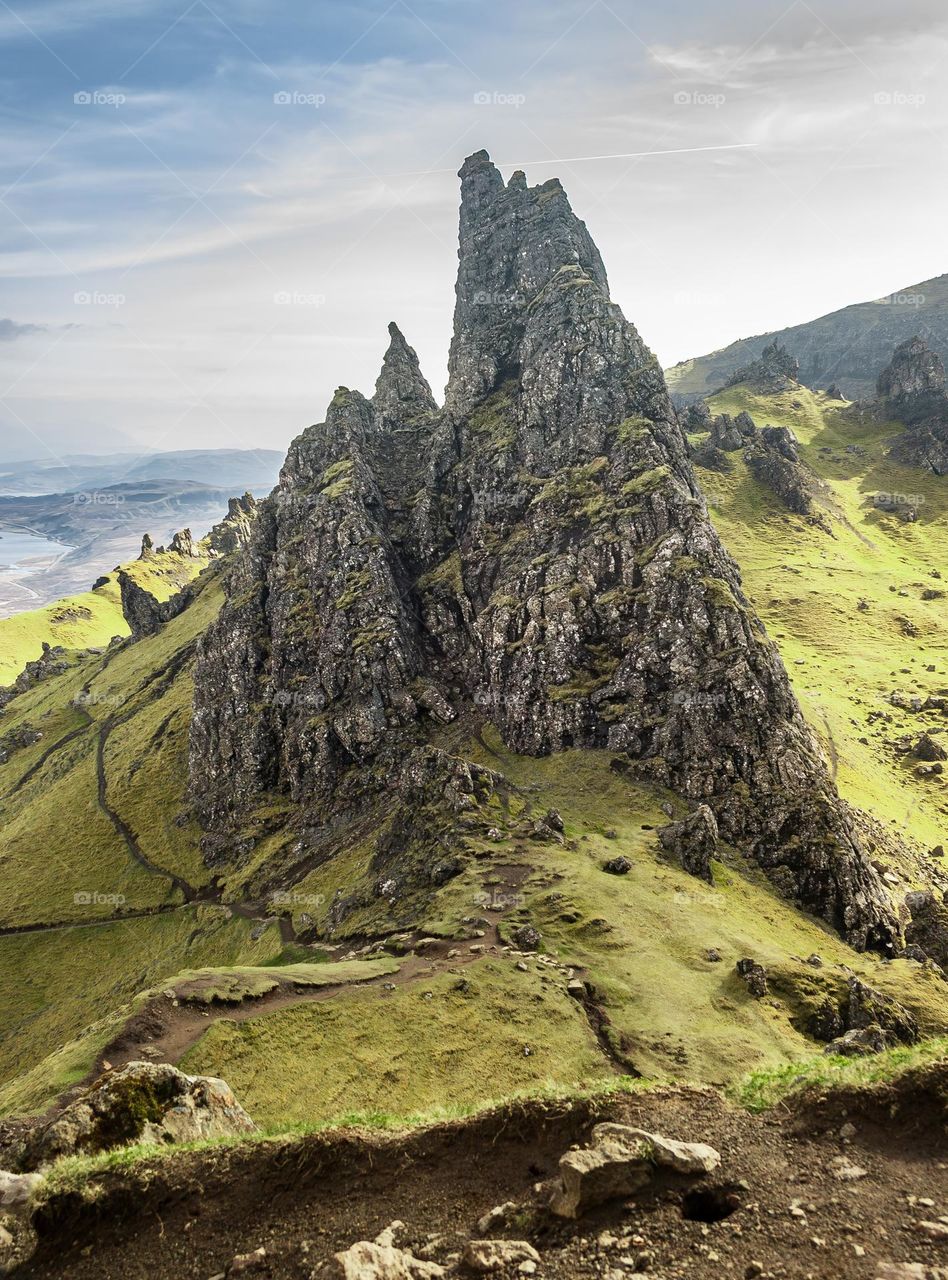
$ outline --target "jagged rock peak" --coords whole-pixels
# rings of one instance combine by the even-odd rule
[[[944,393],[946,382],[945,368],[941,359],[920,336],[914,336],[896,348],[891,362],[880,375],[877,387],[879,397],[884,400],[899,402]]]
[[[422,374],[416,352],[408,343],[395,322],[391,322],[388,327],[391,340],[384,357],[381,371],[375,387],[372,403],[380,423],[385,426],[408,425],[436,411],[437,406],[429,384]]]
[[[659,425],[656,433],[675,460],[684,457],[685,448],[659,365],[634,328],[610,300],[605,267],[584,223],[574,214],[558,179],[531,187],[516,173],[507,185],[485,151],[469,157],[461,168],[459,265],[445,410],[458,419],[493,395],[515,399],[514,411],[527,448],[525,460],[530,466],[542,456],[554,468],[575,457],[577,440],[600,452],[602,426],[641,416]]]
[[[253,524],[258,514],[259,506],[253,494],[248,491],[241,497],[232,497],[228,503],[228,512],[224,519],[213,527],[207,537],[207,543],[210,553],[215,556],[225,555],[245,545],[249,539]]]
[[[877,389],[879,399],[877,410],[883,417],[900,419],[909,429],[893,441],[890,456],[904,464],[922,467],[939,475],[948,474],[948,399],[945,370],[942,360],[918,335],[897,346],[891,362],[879,377]]]
[[[800,368],[799,361],[775,339],[764,348],[758,359],[739,369],[730,377],[725,385],[730,386],[746,382],[760,390],[767,392],[778,392],[798,385]]]
[[[425,449],[404,423],[380,432],[377,405],[340,387],[323,422],[292,442],[277,490],[266,502],[227,582],[227,603],[198,645],[190,751],[193,808],[205,832],[204,854],[214,865],[233,857],[234,834],[263,795],[284,794],[314,828],[367,812],[438,726],[462,715],[488,720],[508,749],[532,757],[575,748],[609,749],[643,777],[710,809],[724,839],[756,859],[780,890],[831,922],[858,946],[892,947],[899,925],[797,704],[780,658],[741,589],[739,573],[708,518],[659,365],[609,296],[601,258],[556,181],[532,188],[518,178],[507,185],[483,151],[463,165],[457,298],[446,407],[424,424]],[[409,837],[372,855],[394,885]],[[408,358],[393,332],[395,365]]]
[[[154,544],[150,534],[145,533],[142,538],[140,554],[138,558],[143,560],[152,558],[155,553],[154,548]]]

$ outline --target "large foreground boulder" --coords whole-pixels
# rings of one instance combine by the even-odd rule
[[[550,1211],[561,1217],[576,1218],[591,1209],[612,1199],[632,1195],[650,1182],[657,1166],[684,1176],[697,1177],[714,1171],[720,1163],[720,1155],[715,1149],[705,1144],[680,1142],[623,1124],[603,1123],[593,1128],[591,1142],[587,1147],[570,1149],[559,1161],[560,1180],[550,1202]]]
[[[24,1168],[37,1169],[67,1155],[97,1153],[135,1142],[164,1144],[235,1135],[254,1131],[255,1125],[224,1081],[213,1077],[189,1076],[168,1065],[134,1061],[118,1071],[105,1073],[86,1093],[29,1136],[20,1162]]]

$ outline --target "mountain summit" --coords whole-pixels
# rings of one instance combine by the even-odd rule
[[[249,822],[288,823],[300,867],[326,860],[355,832],[372,843],[378,891],[396,906],[422,882],[439,884],[463,865],[465,815],[478,796],[500,782],[458,755],[465,732],[491,725],[507,748],[531,757],[578,747],[613,752],[613,767],[679,794],[709,830],[757,861],[780,891],[833,924],[856,946],[886,950],[899,939],[897,920],[794,697],[780,657],[742,593],[738,569],[711,526],[659,365],[610,296],[601,256],[556,179],[532,188],[518,172],[506,184],[484,151],[462,165],[457,301],[444,408],[437,409],[413,352],[395,325],[373,399],[340,387],[325,418],[292,443],[276,490],[262,505],[249,545],[230,572],[225,606],[199,643],[190,742],[191,794],[214,866],[240,859]],[[339,918],[358,904],[340,900]]]

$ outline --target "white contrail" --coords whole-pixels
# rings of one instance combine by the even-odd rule
[[[759,144],[752,142],[711,145],[705,146],[601,155],[555,158],[516,163],[503,161],[495,162],[496,167],[519,169],[540,165],[553,164],[567,164],[581,162],[636,158],[752,148]],[[457,171],[453,166],[443,168],[378,175],[384,178],[408,177],[451,172]]]

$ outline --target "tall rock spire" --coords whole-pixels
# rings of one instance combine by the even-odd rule
[[[855,945],[889,949],[900,934],[891,906],[797,703],[780,657],[742,591],[738,568],[719,541],[695,480],[660,367],[609,295],[600,256],[557,181],[530,189],[520,173],[506,184],[482,151],[463,165],[457,305],[445,410],[436,414],[415,357],[396,328],[372,404],[354,392],[339,391],[324,424],[307,430],[291,448],[278,490],[265,503],[223,609],[199,647],[191,741],[195,806],[209,832],[226,848],[228,825],[268,791],[289,794],[312,823],[351,821],[354,801],[371,803],[432,736],[433,722],[489,720],[510,750],[536,756],[571,748],[609,749],[640,777],[712,809],[721,837],[757,861],[781,891],[837,926]]]
[[[386,426],[398,426],[411,425],[420,418],[435,413],[437,406],[428,383],[422,374],[416,352],[408,343],[395,322],[388,325],[390,344],[384,356],[382,369],[376,383],[372,403],[379,421]]]

